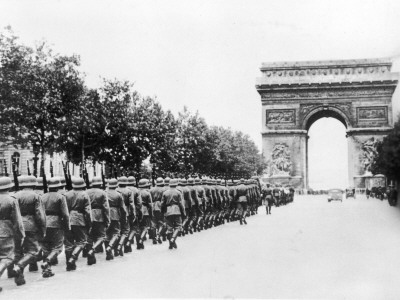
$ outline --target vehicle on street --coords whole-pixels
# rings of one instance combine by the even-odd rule
[[[346,195],[345,193],[346,199],[352,197],[352,198],[356,198],[355,193],[355,189],[353,188],[347,188],[346,191]]]
[[[328,192],[328,202],[335,201],[341,201],[342,203],[343,197],[343,191],[340,189],[330,189]]]

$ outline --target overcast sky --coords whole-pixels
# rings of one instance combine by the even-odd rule
[[[143,95],[156,96],[165,108],[177,113],[185,105],[192,111],[198,110],[210,125],[221,125],[248,133],[261,149],[261,102],[255,87],[255,78],[261,75],[259,69],[262,62],[390,57],[394,59],[394,71],[400,70],[400,1],[279,1],[188,1],[100,1],[71,0],[55,1],[10,1],[0,0],[0,27],[11,25],[24,42],[33,45],[35,41],[44,39],[50,42],[57,51],[63,54],[78,53],[81,57],[83,70],[87,75],[87,84],[92,88],[100,85],[100,77],[126,79],[135,82],[136,89]],[[336,164],[320,163],[321,154],[328,149],[330,139],[335,146],[343,144],[335,155],[347,159],[344,127],[337,121],[329,125],[323,120],[314,125],[316,134],[320,134],[318,146],[326,147],[310,149],[310,167],[320,168],[315,173],[332,168],[336,170],[333,179],[344,174],[347,179],[347,170],[340,169]],[[400,92],[396,91],[394,110],[399,111],[398,96]],[[325,132],[339,133],[337,141]]]

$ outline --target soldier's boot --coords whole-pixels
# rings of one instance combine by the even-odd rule
[[[47,278],[51,277],[55,275],[52,271],[51,269],[51,265],[50,260],[52,258],[46,258],[41,266],[42,270],[42,276],[43,278]]]
[[[76,261],[78,258],[80,253],[82,252],[83,248],[84,247],[78,246],[76,247],[75,247],[71,254],[71,256],[68,261],[72,269],[72,270],[76,270]]]
[[[33,262],[29,264],[29,269],[28,267],[29,272],[34,272],[39,270],[37,262],[35,262],[37,261]]]
[[[11,263],[11,264],[7,266],[7,277],[10,278],[15,278],[16,274],[14,270],[14,263]]]
[[[148,229],[146,228],[144,228],[142,232],[138,241],[138,247],[139,245],[140,249],[144,249],[144,246],[143,241],[145,241],[145,239]]]
[[[112,248],[113,248],[115,243],[117,239],[116,235],[115,237],[114,235],[111,240],[108,242],[109,241],[105,241],[106,258],[106,260],[112,260],[114,257],[112,252]]]
[[[24,272],[24,268],[30,263],[35,260],[35,256],[31,254],[27,254],[23,256],[14,267],[14,271],[16,272],[16,276],[15,276],[14,280],[17,285],[18,286],[22,285],[26,283],[25,280],[23,272]]]
[[[102,245],[102,241],[97,241],[89,251],[88,250],[87,257],[87,265],[91,265],[96,264],[95,249],[99,244]]]
[[[119,243],[116,250],[118,254],[119,255],[114,255],[117,256],[123,256],[124,254],[124,246],[126,242],[127,238],[127,236],[126,235],[122,235],[120,239]]]
[[[170,240],[170,246],[171,244],[173,248],[177,249],[177,247],[176,240],[180,231],[180,229],[175,229]]]
[[[75,270],[76,269],[76,265],[74,270],[74,268],[69,262],[70,257],[71,259],[71,255],[72,251],[65,251],[66,265],[66,271],[71,271]]]
[[[167,238],[169,242],[169,249],[173,249],[173,244],[171,240],[172,238],[172,232],[168,232],[167,234]]]
[[[92,245],[91,247],[91,244],[87,244],[83,247],[82,252],[82,256],[83,258],[87,258],[88,256],[88,252],[90,248],[91,250]]]
[[[98,245],[98,246],[93,249],[95,249],[95,253],[103,253],[104,251],[103,245],[102,244]]]

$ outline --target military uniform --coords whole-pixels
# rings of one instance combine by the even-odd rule
[[[237,190],[236,199],[238,212],[240,213],[240,224],[247,224],[246,219],[247,208],[248,202],[248,198],[249,194],[247,186],[245,184],[245,180],[241,178],[240,184],[237,188]]]
[[[162,242],[161,237],[165,235],[166,233],[166,226],[164,221],[164,217],[161,211],[161,205],[162,195],[165,191],[163,178],[157,178],[156,182],[156,186],[150,189],[150,193],[152,198],[153,204],[153,226],[155,227],[156,233],[156,241],[161,244]]]
[[[15,240],[22,240],[25,236],[23,224],[18,202],[14,197],[10,196],[8,191],[13,185],[8,177],[1,177],[0,180],[0,277],[4,272],[12,263],[15,257]],[[2,289],[0,286],[0,292]]]
[[[125,252],[130,252],[132,251],[131,244],[133,244],[135,237],[137,237],[140,233],[139,222],[142,218],[142,203],[141,196],[139,191],[135,186],[136,181],[134,177],[130,176],[129,178],[128,176],[128,181],[127,188],[131,190],[136,214],[135,216],[128,216],[128,221],[130,225],[130,232],[128,236],[127,240],[125,244]]]
[[[170,245],[169,244],[169,249],[177,248],[176,240],[181,229],[182,223],[182,218],[186,217],[182,203],[183,201],[183,197],[181,193],[176,188],[178,183],[176,179],[172,179],[170,182],[170,188],[163,193],[161,207],[167,221],[168,233],[167,233]]]
[[[183,205],[185,209],[186,218],[183,220],[182,227],[183,231],[181,232],[184,234],[189,232],[190,230],[192,234],[192,230],[193,229],[189,228],[190,224],[190,221],[189,216],[190,216],[193,209],[192,204],[193,206],[195,202],[192,198],[190,189],[186,186],[187,181],[184,179],[180,179],[178,185],[177,190],[181,192],[183,197]]]
[[[87,264],[91,265],[96,263],[95,253],[95,249],[101,246],[105,240],[106,236],[106,230],[110,223],[110,209],[108,201],[107,193],[100,188],[102,184],[102,179],[98,177],[94,177],[91,184],[92,188],[86,191],[90,199],[92,218],[92,224],[91,229],[89,233],[88,240],[88,247],[89,249],[87,259]]]
[[[69,213],[65,197],[57,191],[60,186],[60,181],[56,178],[51,178],[48,183],[49,192],[43,195],[42,199],[45,210],[47,227],[46,231],[46,235],[40,242],[43,253],[43,262],[42,267],[43,271],[42,273],[43,277],[50,277],[54,275],[51,269],[51,264],[55,261],[62,250],[64,241],[64,230],[66,231],[70,230]]]
[[[271,208],[274,202],[273,194],[273,190],[271,189],[269,184],[267,184],[267,185],[263,192],[266,200],[266,214],[271,214]]]
[[[106,231],[106,260],[111,260],[114,258],[113,251],[115,248],[120,235],[121,225],[121,220],[123,223],[127,222],[127,212],[124,201],[122,195],[115,190],[118,185],[118,181],[115,179],[111,179],[108,183],[107,197],[109,202],[110,212],[110,224]]]
[[[134,229],[134,221],[136,218],[136,209],[135,207],[133,191],[125,186],[128,184],[128,178],[123,176],[118,179],[119,187],[115,190],[122,195],[127,212],[128,213],[126,221],[121,221],[121,234],[118,247],[115,252],[116,256],[120,255],[122,256],[124,252],[122,248],[125,244],[127,239],[129,239],[130,234]],[[128,253],[132,250],[128,248],[126,249]]]
[[[25,281],[23,273],[25,267],[32,262],[36,262],[40,251],[39,241],[45,236],[46,230],[46,219],[45,210],[41,198],[33,189],[36,185],[36,178],[33,176],[21,176],[18,178],[19,186],[23,189],[14,195],[18,201],[25,230],[25,237],[23,241],[17,240],[16,246],[15,267],[14,269],[16,273],[15,281],[17,285],[21,285],[25,284]]]
[[[86,245],[88,234],[92,224],[92,218],[91,213],[90,198],[84,189],[86,186],[84,180],[81,178],[74,178],[72,181],[73,189],[66,194],[66,199],[70,217],[71,230],[66,232],[64,241],[67,266],[67,271],[71,271],[76,269],[76,265],[75,263],[80,253]]]
[[[152,212],[152,198],[150,193],[148,189],[150,186],[150,182],[146,179],[141,179],[139,182],[139,190],[142,201],[142,213],[143,217],[140,221],[140,236],[138,236],[137,241],[137,250],[144,249],[144,246],[143,241],[148,231],[151,227],[152,226],[151,221],[153,215]]]
[[[196,202],[192,200],[192,205],[193,209],[191,213],[190,219],[191,219],[190,227],[193,227],[197,229],[197,231],[201,231],[204,225],[203,219],[204,215],[204,208],[206,204],[206,199],[205,190],[203,186],[202,185],[202,179],[196,177],[195,182],[195,187],[197,190],[197,195],[198,201]]]

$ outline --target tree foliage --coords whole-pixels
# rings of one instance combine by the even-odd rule
[[[165,111],[155,98],[141,96],[134,88],[132,82],[104,79],[101,88],[91,89],[85,86],[84,75],[79,71],[80,59],[77,55],[66,56],[55,53],[45,42],[32,48],[22,44],[8,27],[0,36],[0,127],[1,131],[0,142],[21,146],[33,145],[39,147],[42,153],[64,152],[72,163],[78,164],[93,161],[104,163],[116,170],[118,175],[147,174],[150,165],[153,175],[178,174],[182,176],[188,176],[192,174],[218,176],[249,176],[262,172],[264,164],[256,146],[249,136],[223,127],[209,126],[198,113],[192,113],[185,107],[176,117],[169,111]]]
[[[378,155],[375,157],[371,167],[372,174],[382,174],[386,175],[389,179],[400,179],[400,117],[397,121],[394,125],[393,129],[382,141],[377,143],[377,148],[376,148]]]

